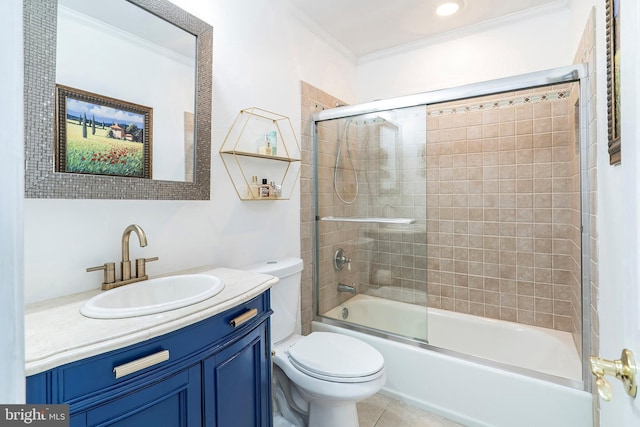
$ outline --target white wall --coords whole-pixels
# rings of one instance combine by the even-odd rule
[[[640,85],[637,77],[640,72],[640,57],[637,52],[640,39],[640,3],[632,1],[622,1],[621,6],[621,36],[620,40],[621,56],[620,82],[621,86],[621,146],[622,160],[619,166],[608,165],[607,141],[606,102],[600,103],[598,113],[603,119],[599,121],[598,133],[601,143],[598,148],[598,207],[600,290],[599,294],[600,348],[599,356],[610,360],[618,359],[623,348],[631,350],[638,365],[640,350],[640,210],[638,205],[640,198],[640,151],[637,144],[640,139]],[[632,399],[624,393],[622,384],[610,376],[614,397],[610,402],[601,402],[601,427],[630,427],[640,425],[640,396]],[[606,100],[605,55],[601,55],[601,64],[599,68],[598,96]],[[603,3],[599,8],[599,51],[604,52],[604,33],[605,12]]]
[[[448,36],[409,45],[361,58],[358,68],[357,89],[358,102],[364,102],[452,87],[568,65],[572,63],[577,43],[586,22],[586,17],[576,29],[572,29],[570,10],[563,10],[541,16],[535,15],[494,26],[472,34],[464,32],[452,33]]]
[[[2,156],[0,156],[0,326],[0,403],[23,403],[25,398],[24,370],[23,271],[23,203],[23,128],[21,124],[23,120],[23,103],[22,0],[10,0],[2,4],[0,16],[0,40],[2,40],[4,58],[0,63],[0,94],[3,101],[0,105],[0,116],[2,120],[0,128],[0,141],[3,141]]]
[[[212,182],[211,201],[188,202],[168,201],[70,200],[26,199],[24,205],[25,237],[25,290],[27,303],[100,287],[101,272],[86,273],[84,268],[121,259],[121,233],[129,223],[137,223],[146,231],[149,245],[139,249],[136,237],[131,237],[131,259],[142,256],[159,256],[160,260],[148,266],[148,274],[154,275],[205,264],[235,267],[276,256],[298,256],[300,252],[299,188],[290,201],[240,202],[218,154],[227,131],[240,109],[255,106],[289,116],[298,137],[300,124],[300,79],[347,100],[355,100],[355,66],[352,61],[305,28],[285,3],[271,0],[226,1],[172,0],[177,5],[212,25],[214,29],[212,131]]]

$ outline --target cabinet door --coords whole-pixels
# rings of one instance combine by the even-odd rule
[[[271,402],[271,378],[270,349],[267,332],[267,323],[265,322],[205,361],[204,370],[204,403],[205,423],[207,427],[267,427],[272,425]]]
[[[201,404],[201,365],[197,364],[165,379],[146,386],[82,412],[74,414],[71,418],[71,427],[90,426],[137,427],[146,426],[200,427],[202,423]]]

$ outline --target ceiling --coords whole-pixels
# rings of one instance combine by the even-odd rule
[[[569,0],[463,0],[464,5],[460,12],[450,17],[440,17],[435,14],[435,9],[444,0],[288,0],[304,17],[325,34],[341,45],[354,56],[359,57],[406,44],[436,37],[460,30],[471,30],[507,20],[514,20],[520,17],[538,13],[547,13],[554,10],[567,9]]]

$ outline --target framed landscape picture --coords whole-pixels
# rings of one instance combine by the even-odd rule
[[[152,108],[56,84],[56,172],[133,177],[151,179],[152,175],[151,155],[152,151]]]

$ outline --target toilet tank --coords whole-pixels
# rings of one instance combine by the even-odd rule
[[[271,305],[274,313],[271,318],[271,339],[272,343],[276,343],[296,332],[295,331],[299,321],[301,274],[303,267],[303,261],[299,258],[284,258],[265,261],[240,268],[245,271],[271,275],[279,278],[279,282],[271,288]]]

